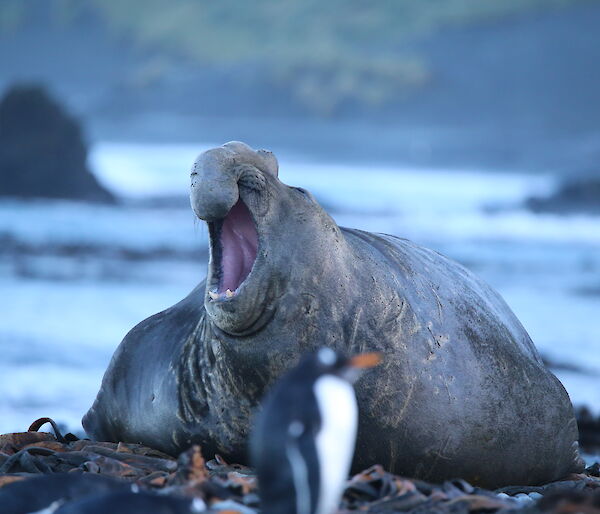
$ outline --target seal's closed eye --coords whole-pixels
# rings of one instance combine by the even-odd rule
[[[310,193],[304,189],[299,187],[295,187],[291,188],[299,192],[308,199],[312,199]]]

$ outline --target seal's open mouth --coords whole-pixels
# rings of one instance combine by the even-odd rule
[[[213,300],[233,298],[237,293],[239,288],[250,273],[257,256],[258,242],[258,233],[253,219],[247,207],[240,198],[223,220],[209,223],[209,228],[213,259],[212,282],[209,294]]]

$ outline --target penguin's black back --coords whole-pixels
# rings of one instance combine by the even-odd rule
[[[314,384],[320,374],[311,359],[306,359],[279,381],[263,403],[263,409],[257,418],[251,440],[251,458],[257,470],[264,514],[288,514],[296,512],[300,514],[315,513],[319,496],[320,472],[315,439],[321,427],[321,417],[314,391]],[[292,461],[301,454],[305,467],[306,479],[310,493],[310,502],[306,511],[297,509],[298,501]],[[295,423],[291,434],[290,426]]]

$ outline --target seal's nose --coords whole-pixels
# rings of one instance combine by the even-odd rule
[[[220,147],[203,153],[195,162],[191,174],[191,186],[190,199],[192,208],[198,217],[208,222],[224,218],[238,200],[239,194],[237,183],[238,178],[234,172],[230,155]]]
[[[243,142],[232,141],[220,147],[208,150],[200,155],[193,166],[191,174],[191,206],[198,217],[208,222],[224,218],[239,199],[238,181],[245,166],[250,166],[263,173],[278,177],[278,163],[276,158],[271,152],[264,150],[255,151]]]

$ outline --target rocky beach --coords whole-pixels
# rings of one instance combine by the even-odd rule
[[[3,514],[25,514],[36,511],[60,514],[109,511],[115,514],[157,509],[165,513],[220,512],[250,514],[260,512],[259,486],[253,469],[238,464],[225,462],[219,455],[205,456],[199,446],[194,446],[176,458],[138,444],[101,442],[80,439],[70,433],[63,436],[53,420],[44,418],[35,421],[27,432],[0,435],[0,503]],[[600,464],[596,462],[587,467],[583,473],[570,475],[559,481],[535,486],[507,486],[494,491],[485,490],[458,478],[437,485],[394,475],[377,465],[351,477],[347,482],[338,513],[365,512],[376,514],[391,512],[421,513],[428,512],[462,514],[481,512],[500,513],[521,512],[530,514],[579,512],[596,513],[600,508]],[[579,419],[582,426],[582,442],[594,438],[594,443],[583,446],[583,450],[598,451],[598,433],[600,418],[582,420],[580,412]],[[47,423],[52,425],[50,433],[38,430]]]

